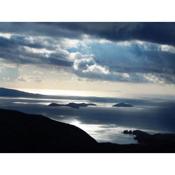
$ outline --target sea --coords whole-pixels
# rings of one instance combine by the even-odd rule
[[[0,97],[0,108],[9,109],[15,110],[31,114],[40,114],[50,118],[54,120],[74,125],[82,129],[99,142],[109,142],[121,144],[128,144],[137,143],[137,142],[132,135],[123,134],[123,130],[141,130],[147,132],[151,134],[158,133],[175,133],[175,97],[154,97],[126,98],[89,97],[53,96],[47,96],[40,98],[8,97]],[[75,103],[93,103],[97,106],[80,107],[79,109],[73,108],[66,106],[57,107],[49,106],[50,103],[67,104],[72,102]],[[113,107],[113,105],[118,103],[127,103],[132,105],[132,107]]]

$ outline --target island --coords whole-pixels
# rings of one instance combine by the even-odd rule
[[[126,103],[116,103],[118,104],[114,104],[113,107],[133,107],[133,105]]]
[[[154,134],[150,134],[146,132],[138,130],[130,131],[132,130],[124,130],[123,133],[126,134],[133,135],[135,140],[137,140],[139,144],[149,145],[153,145],[154,147],[154,145],[165,146],[175,145],[175,134],[171,133],[163,133],[165,134],[158,133]]]
[[[51,103],[47,106],[56,107],[66,107],[64,106],[78,109],[81,107],[95,106],[97,105],[93,103],[73,103],[63,104]]]

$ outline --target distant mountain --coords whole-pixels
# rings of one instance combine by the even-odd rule
[[[133,107],[133,105],[126,103],[118,103],[114,105],[112,106],[114,107]]]
[[[39,94],[34,94],[21,91],[13,89],[4,88],[0,88],[0,96],[3,97],[39,97],[44,96]]]
[[[52,103],[47,106],[58,107],[65,106],[78,109],[81,107],[95,106],[97,105],[93,103],[74,103],[62,104]]]

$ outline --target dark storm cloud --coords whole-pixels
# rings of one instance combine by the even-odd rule
[[[30,35],[40,36],[57,37],[63,37],[72,38],[76,38],[80,37],[81,33],[81,31],[77,30],[72,30],[63,25],[65,24],[63,23],[39,23],[23,22],[9,23],[5,23],[1,22],[0,25],[0,32],[7,32],[19,34]]]
[[[20,64],[48,64],[62,66],[72,66],[72,62],[71,62],[66,59],[67,55],[63,53],[58,51],[57,53],[50,53],[49,55],[45,55],[47,54],[41,52],[37,53],[33,53],[32,50],[28,51],[27,51],[25,47],[26,47],[29,49],[44,49],[47,47],[41,43],[43,42],[36,42],[38,41],[33,42],[28,39],[27,37],[18,35],[12,35],[10,38],[0,37],[0,58],[2,58],[8,61]]]
[[[74,30],[79,30],[89,34],[95,35],[104,38],[111,40],[119,41],[128,40],[132,40],[134,39],[146,41],[158,43],[165,44],[175,45],[175,23],[157,23],[153,22],[155,23],[70,23],[65,23],[64,25]]]
[[[159,22],[146,23],[136,22],[127,23],[125,22],[111,22],[107,23],[103,22],[98,23],[86,22],[85,23],[81,22],[70,22],[65,23],[0,23],[0,31],[6,32],[10,32],[41,35],[52,36],[57,36],[61,37],[76,38],[81,37],[82,34],[87,34],[102,38],[104,38],[115,41],[132,40],[136,40],[134,39],[140,40],[158,43],[164,44],[175,45],[175,23],[171,22],[165,22],[167,23]]]

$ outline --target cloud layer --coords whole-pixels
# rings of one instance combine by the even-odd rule
[[[13,63],[20,65],[36,65],[41,66],[45,65],[53,67],[58,70],[63,69],[68,70],[79,77],[90,79],[110,81],[135,82],[168,83],[175,83],[175,23],[0,23],[0,57],[4,62]],[[3,76],[14,77],[8,72],[13,72],[13,70],[6,71],[1,63],[1,69],[3,69]]]

